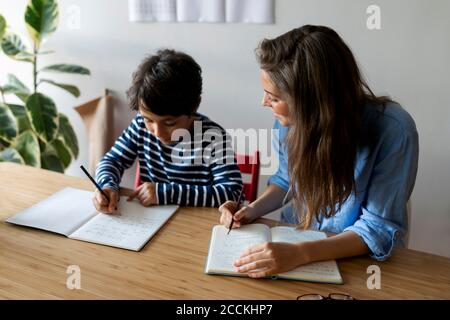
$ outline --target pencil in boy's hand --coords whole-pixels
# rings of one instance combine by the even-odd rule
[[[233,212],[233,217],[235,213],[240,209],[240,205],[242,198],[243,194],[243,190],[241,190],[241,192],[237,202],[237,204],[234,214]],[[227,233],[227,235],[229,234],[232,228],[234,221],[234,220],[233,218],[230,224],[229,229]]]
[[[108,201],[109,202],[110,200],[108,196],[96,182],[84,167],[83,165],[80,165],[80,167],[82,170],[87,176],[96,187]]]

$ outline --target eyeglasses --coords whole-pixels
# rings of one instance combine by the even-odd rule
[[[318,294],[313,294],[307,294],[301,295],[297,297],[297,300],[357,300],[351,296],[347,294],[337,293],[331,293],[327,296],[325,296]]]

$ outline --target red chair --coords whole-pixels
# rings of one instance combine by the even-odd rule
[[[257,197],[258,186],[260,167],[260,154],[257,150],[253,156],[245,155],[237,155],[236,157],[238,165],[240,170],[243,175],[243,190],[245,198],[249,203],[253,202]],[[250,182],[244,182],[246,181],[245,177],[249,174],[250,176]]]
[[[260,155],[258,150],[253,156],[243,155],[237,155],[236,158],[238,166],[241,172],[244,176],[244,179],[246,174],[250,174],[250,182],[244,182],[243,190],[246,201],[253,202],[257,197],[258,186],[260,167]],[[140,171],[140,167],[138,162],[137,164],[136,175],[134,185],[135,189],[141,184]]]

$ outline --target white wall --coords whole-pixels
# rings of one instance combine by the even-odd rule
[[[352,48],[376,93],[388,93],[408,110],[416,121],[420,136],[420,159],[418,176],[412,199],[413,213],[410,246],[415,249],[450,256],[450,146],[447,141],[450,137],[450,61],[450,0],[425,0],[276,0],[276,25],[156,23],[138,24],[128,22],[127,0],[60,0],[60,27],[44,47],[53,49],[57,52],[42,59],[42,65],[49,63],[77,63],[90,68],[92,74],[90,78],[58,75],[53,78],[79,85],[83,95],[77,100],[57,89],[46,87],[44,91],[53,97],[62,111],[69,115],[77,131],[81,147],[80,158],[67,170],[68,174],[82,176],[78,169],[80,163],[87,163],[86,135],[80,117],[70,108],[98,96],[104,88],[113,89],[122,99],[130,81],[132,72],[143,57],[159,48],[168,47],[186,51],[194,57],[204,69],[204,91],[201,111],[219,122],[226,128],[271,128],[273,120],[271,112],[260,108],[261,90],[258,67],[254,57],[254,49],[263,37],[272,37],[304,24],[323,24],[335,28]],[[0,11],[6,18],[12,29],[26,36],[22,18],[27,0],[1,0]],[[0,81],[4,81],[7,72],[13,72],[30,85],[30,67],[23,63],[17,63],[0,56]],[[371,3],[381,6],[382,30],[370,31],[366,28],[366,9]],[[81,29],[68,28],[69,8],[80,9]],[[120,121],[124,127],[132,116],[124,107]],[[260,191],[264,188],[267,177],[261,177]],[[125,178],[125,185],[131,185],[131,174]]]

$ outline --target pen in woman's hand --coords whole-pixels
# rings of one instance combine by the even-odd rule
[[[240,205],[242,198],[243,194],[243,190],[242,189],[240,195],[238,199],[236,208],[233,214],[234,217],[234,215],[238,210],[239,212],[240,206]],[[232,228],[234,221],[234,219],[232,218],[227,235],[229,234]]]

